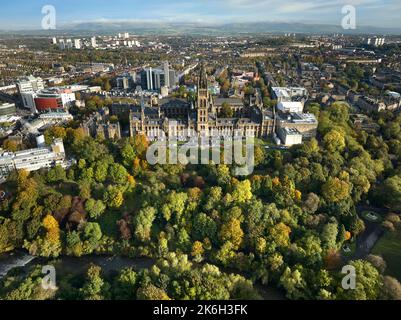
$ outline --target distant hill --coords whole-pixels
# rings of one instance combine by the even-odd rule
[[[219,24],[176,23],[152,22],[148,21],[144,22],[88,22],[59,26],[58,29],[50,32],[41,30],[11,31],[2,31],[2,33],[29,34],[36,34],[41,35],[50,34],[54,35],[67,33],[72,34],[112,34],[125,31],[140,35],[150,35],[154,34],[165,35],[175,35],[179,34],[196,35],[228,35],[251,34],[276,33],[327,34],[335,33],[352,34],[366,34],[401,35],[401,28],[388,28],[368,26],[361,26],[354,30],[344,30],[338,25],[296,23],[274,22],[233,23]]]

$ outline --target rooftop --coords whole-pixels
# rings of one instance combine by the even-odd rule
[[[301,134],[298,129],[294,128],[282,128],[287,136],[291,135],[293,136],[297,135],[301,135]]]
[[[314,114],[308,113],[291,113],[287,114],[283,114],[279,117],[281,122],[304,124],[317,124],[318,122]]]
[[[243,105],[243,103],[242,99],[236,98],[216,98],[215,100],[215,104],[217,105],[221,105],[226,102],[227,103],[230,105]]]
[[[291,113],[292,121],[295,122],[302,122],[313,123],[317,123],[317,120],[314,114],[308,113],[293,113],[292,115]]]
[[[15,107],[15,104],[14,103],[10,103],[4,102],[5,103],[0,102],[0,109],[10,108],[11,107]]]
[[[305,88],[301,87],[272,87],[272,89],[274,92],[277,98],[279,98],[291,100],[293,97],[298,96],[302,96],[307,95],[307,91]]]

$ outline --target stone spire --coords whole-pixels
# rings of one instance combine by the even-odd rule
[[[200,74],[199,78],[198,89],[208,89],[208,84],[206,71],[204,63],[202,61],[201,65]]]

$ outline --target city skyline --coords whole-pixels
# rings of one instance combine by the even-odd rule
[[[357,26],[370,26],[388,28],[401,28],[401,22],[398,18],[401,12],[401,3],[396,0],[334,0],[329,3],[322,0],[310,0],[302,3],[298,1],[258,0],[254,1],[246,0],[204,0],[200,1],[188,0],[178,0],[173,3],[160,0],[153,0],[145,3],[140,1],[118,0],[112,2],[88,0],[83,2],[75,0],[64,2],[59,0],[47,1],[25,1],[17,0],[12,2],[4,3],[0,15],[0,30],[37,30],[41,28],[41,22],[43,18],[42,9],[44,5],[52,5],[56,8],[57,20],[57,27],[61,29],[85,23],[125,23],[131,22],[146,23],[172,23],[219,24],[241,22],[295,22],[306,23],[340,25],[343,17],[341,10],[344,5],[353,5],[356,9]]]

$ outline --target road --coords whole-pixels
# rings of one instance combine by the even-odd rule
[[[353,256],[347,257],[343,256],[343,259],[345,262],[353,260],[364,259],[369,255],[377,242],[384,234],[384,230],[380,223],[370,222],[364,219],[365,225],[365,230],[362,234],[357,237],[356,244],[356,250]],[[372,211],[382,215],[388,213],[387,209],[376,208],[372,207],[364,206],[358,206],[357,211],[360,217],[362,212],[367,211]]]
[[[365,259],[370,253],[374,247],[377,242],[381,237],[385,233],[381,225],[381,224],[374,223],[365,221],[366,228],[364,232],[357,238],[356,247],[356,251],[351,260]]]

